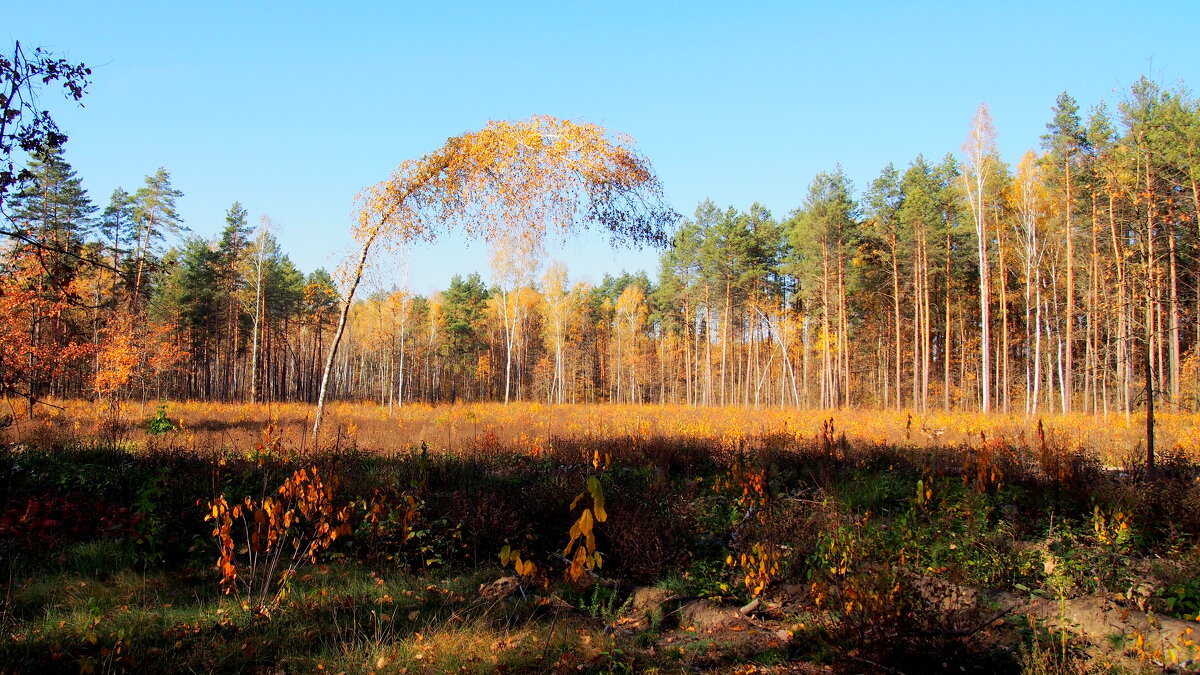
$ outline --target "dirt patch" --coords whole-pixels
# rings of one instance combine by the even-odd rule
[[[1022,599],[1002,593],[1018,606],[1015,612],[1037,618],[1052,626],[1087,636],[1098,649],[1134,657],[1163,667],[1190,668],[1200,664],[1200,623],[1161,616],[1124,605],[1113,598],[1095,595],[1062,601],[1039,599]]]

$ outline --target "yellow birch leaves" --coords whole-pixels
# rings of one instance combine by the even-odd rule
[[[404,161],[386,181],[364,189],[355,200],[358,219],[354,234],[361,243],[377,239],[385,243],[402,244],[415,240],[431,241],[441,232],[456,230],[490,240],[505,234],[539,241],[551,228],[565,234],[577,227],[593,222],[634,243],[663,243],[666,229],[678,216],[661,202],[661,189],[648,161],[632,148],[632,139],[591,123],[560,120],[550,116],[535,116],[519,121],[491,121],[482,129],[448,139],[444,146],[418,160]]]

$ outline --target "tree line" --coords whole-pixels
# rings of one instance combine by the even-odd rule
[[[860,406],[917,410],[1130,412],[1152,400],[1193,410],[1200,395],[1200,218],[1200,104],[1185,89],[1168,90],[1143,77],[1124,93],[1113,111],[1102,101],[1085,112],[1066,92],[1056,99],[1039,146],[1010,165],[1000,158],[986,105],[970,121],[961,153],[888,165],[859,192],[839,167],[815,176],[800,206],[779,218],[761,205],[721,208],[707,199],[675,230],[653,277],[644,272],[607,276],[598,284],[572,283],[562,263],[543,265],[538,243],[511,236],[496,240],[488,275],[456,276],[443,291],[422,297],[398,286],[352,303],[330,381],[329,396],[399,406],[409,401],[520,400],[819,407]],[[211,240],[189,235],[174,208],[180,194],[162,168],[132,194],[118,188],[101,211],[58,149],[39,153],[5,209],[10,228],[22,235],[4,248],[0,303],[0,359],[4,389],[35,401],[49,396],[174,397],[216,400],[315,400],[341,300],[334,278],[321,269],[304,276],[280,249],[266,219],[254,229],[240,203],[229,207],[221,234]]]

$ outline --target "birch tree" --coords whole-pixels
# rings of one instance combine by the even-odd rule
[[[270,243],[273,222],[265,213],[261,218],[255,237],[253,267],[255,290],[255,306],[252,324],[252,340],[250,374],[250,398],[252,402],[258,400],[258,368],[259,341],[264,301],[264,276],[267,253]]]
[[[1045,216],[1045,198],[1040,167],[1036,154],[1029,150],[1018,163],[1016,178],[1012,184],[1013,196],[1012,201],[1015,207],[1020,245],[1020,261],[1024,286],[1024,314],[1026,341],[1027,348],[1026,363],[1025,411],[1027,415],[1037,415],[1040,392],[1042,345],[1042,281],[1041,276],[1044,245],[1040,235],[1041,223]]]
[[[537,261],[542,249],[540,238],[527,233],[511,233],[505,232],[497,236],[493,243],[490,261],[493,282],[495,286],[499,312],[501,316],[505,345],[505,365],[504,402],[508,404],[510,397],[514,351],[519,329],[524,319],[524,306],[519,300],[520,291],[531,283],[536,271]]]
[[[648,160],[634,149],[632,139],[594,124],[557,119],[549,116],[536,116],[516,122],[493,121],[480,130],[451,138],[441,148],[420,159],[404,161],[388,179],[361,192],[356,201],[357,222],[352,232],[361,249],[343,270],[347,292],[322,379],[314,422],[314,437],[319,432],[328,380],[353,298],[375,245],[399,245],[414,241],[431,241],[451,230],[493,241],[502,234],[521,233],[539,242],[549,230],[565,235],[593,223],[609,231],[614,238],[636,243],[665,243],[666,230],[679,216],[662,201],[662,190]]]
[[[547,349],[553,356],[553,376],[547,395],[548,402],[561,404],[565,402],[565,372],[564,349],[566,338],[566,324],[569,307],[569,295],[566,287],[567,271],[565,264],[555,261],[548,266],[542,278],[542,312],[545,319],[543,331]]]
[[[977,110],[967,139],[963,146],[966,157],[962,178],[976,232],[979,271],[980,324],[981,346],[981,409],[985,414],[991,410],[991,375],[990,290],[987,217],[987,207],[984,194],[995,152],[995,133],[987,104],[983,102]]]

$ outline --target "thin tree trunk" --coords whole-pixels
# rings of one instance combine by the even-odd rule
[[[1113,258],[1117,274],[1117,309],[1118,315],[1116,361],[1121,394],[1120,396],[1121,406],[1127,420],[1131,414],[1131,380],[1130,376],[1131,344],[1130,323],[1128,319],[1129,308],[1127,294],[1127,285],[1123,263],[1124,251],[1119,242],[1115,213],[1115,196],[1111,189],[1108,193],[1108,216]]]
[[[829,251],[828,244],[823,242],[822,269],[822,334],[821,339],[822,361],[822,369],[820,395],[822,409],[832,408],[832,369],[830,349],[829,284]]]
[[[368,254],[377,234],[372,233],[362,247],[347,295],[344,300],[338,323],[322,375],[318,395],[313,428],[314,445],[317,441],[321,423],[323,419],[324,405],[330,375],[347,323],[347,319],[356,289],[361,281],[366,265]]]
[[[890,235],[892,254],[893,306],[895,339],[894,369],[895,377],[895,407],[898,411],[903,408],[901,390],[902,386],[901,382],[902,338],[898,257],[898,246],[897,235],[894,225]]]
[[[945,232],[945,303],[944,342],[943,353],[944,357],[943,372],[943,409],[949,411],[951,407],[950,387],[951,383],[951,336],[952,332],[951,321],[951,240],[949,224],[947,221]]]
[[[1007,275],[1005,261],[1005,249],[1003,239],[1004,227],[997,227],[998,239],[998,274],[1001,316],[1001,372],[1000,383],[1001,387],[1000,400],[1003,413],[1008,413],[1010,409],[1010,390],[1009,333],[1010,329],[1009,320],[1007,282]]]
[[[1063,413],[1071,413],[1073,402],[1073,384],[1074,378],[1073,361],[1074,339],[1075,295],[1073,237],[1073,201],[1070,158],[1069,154],[1065,163],[1066,183],[1066,287],[1065,372],[1063,382]]]

